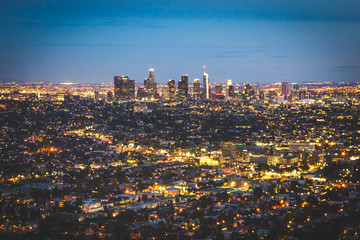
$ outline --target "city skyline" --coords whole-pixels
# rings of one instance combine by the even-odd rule
[[[224,240],[245,239],[360,239],[360,0],[331,1],[289,0],[77,0],[3,0],[0,9],[0,184],[0,239],[106,240],[115,239],[193,240],[208,239]]]
[[[191,81],[202,76],[202,66],[206,64],[212,83],[224,83],[226,79],[232,79],[234,84],[248,82],[279,82],[336,81],[355,82],[359,81],[360,71],[360,49],[357,44],[360,39],[360,14],[359,1],[331,2],[319,1],[315,3],[308,1],[276,2],[262,1],[183,1],[158,1],[154,3],[150,1],[115,2],[107,1],[59,1],[47,2],[33,0],[20,3],[4,1],[0,19],[0,48],[3,54],[0,58],[0,81],[7,82],[15,81],[24,82],[32,81],[55,82],[86,82],[90,83],[111,82],[114,76],[128,74],[139,83],[145,79],[149,66],[157,70],[157,83],[164,84],[170,79],[178,80],[182,74],[188,74]]]
[[[219,84],[212,88],[207,100],[200,88],[200,79],[196,79],[196,85],[186,94],[187,75],[183,75],[181,91],[175,92],[176,80],[169,81],[167,87],[156,88],[157,75],[155,69],[150,69],[145,87],[138,87],[138,98],[133,100],[135,91],[134,81],[128,76],[114,76],[114,84],[84,84],[0,83],[0,120],[2,124],[0,138],[0,239],[16,240],[23,239],[33,240],[42,239],[70,240],[91,239],[155,239],[159,240],[194,239],[358,239],[360,223],[360,83],[351,83],[257,84],[232,85],[232,81],[226,81],[226,88]]]

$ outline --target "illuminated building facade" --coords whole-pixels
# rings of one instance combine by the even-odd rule
[[[198,79],[194,79],[193,93],[194,97],[195,100],[199,100],[200,96],[200,80]]]
[[[168,80],[168,84],[167,82],[169,94],[169,98],[173,98],[175,95],[175,80],[170,80],[172,79]]]
[[[283,82],[281,86],[281,95],[284,99],[285,100],[290,100],[291,96],[291,84],[284,82]]]
[[[149,70],[149,77],[144,80],[144,85],[146,90],[150,93],[151,97],[155,97],[156,95],[157,89],[157,85],[155,81],[154,73],[154,69],[152,68],[150,69]]]
[[[230,88],[232,88],[232,93],[234,92],[234,89],[232,84],[232,80],[231,79],[227,79],[229,80],[226,80],[226,85],[225,96],[227,97],[231,97],[234,95],[232,94],[232,96],[230,96]]]
[[[114,94],[115,100],[120,101],[118,100],[133,99],[135,98],[135,80],[129,80],[131,79],[127,76],[114,76]]]
[[[209,99],[210,97],[210,93],[209,80],[209,76],[207,72],[204,72],[203,79],[204,95],[204,99]]]
[[[188,76],[187,74],[183,74],[181,77],[181,80],[179,80],[178,85],[179,96],[185,98],[188,96]]]

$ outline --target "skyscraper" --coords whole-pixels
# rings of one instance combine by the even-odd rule
[[[149,71],[149,79],[153,80],[154,82],[155,80],[154,73],[154,69],[152,68],[150,68]]]
[[[193,92],[194,98],[195,100],[199,100],[200,96],[200,80],[198,79],[194,79]]]
[[[184,98],[188,97],[188,76],[187,74],[183,74],[181,77],[181,81],[180,79],[178,83],[179,96],[182,97],[186,97]]]
[[[146,92],[144,87],[138,87],[137,92],[137,98],[140,99],[148,98],[149,97],[149,93],[147,92]]]
[[[172,79],[168,80],[168,84],[167,82],[169,93],[169,98],[173,98],[175,95],[175,80],[170,80]]]
[[[299,97],[299,92],[300,88],[299,84],[295,83],[296,84],[292,84],[292,90],[291,92],[292,100],[300,100]]]
[[[157,91],[157,92],[160,98],[165,99],[170,99],[169,94],[169,87],[166,85],[161,85],[160,89],[158,86]]]
[[[152,68],[150,69],[149,70],[149,77],[144,80],[144,85],[147,91],[150,93],[151,97],[155,97],[157,89],[157,85],[155,81],[154,73],[154,69]]]
[[[135,99],[135,80],[130,80],[129,83],[129,98],[131,99]]]
[[[127,76],[114,76],[114,96],[115,100],[117,100],[134,99],[135,97],[135,80],[129,80],[131,79]]]
[[[179,80],[178,81],[178,96],[183,97],[184,97],[185,93],[183,91],[183,84],[181,79]]]
[[[254,87],[253,87],[248,83],[246,83],[244,87],[244,95],[245,99],[249,100],[253,98],[254,98],[255,92]]]
[[[230,85],[228,89],[229,98],[230,97],[234,97],[235,96],[234,87],[233,85]]]
[[[229,91],[231,85],[232,87],[232,81],[233,80],[229,79],[227,80],[226,81],[226,85],[225,96],[228,97],[230,96]]]
[[[291,84],[289,84],[285,82],[283,82],[281,86],[281,96],[284,97],[284,100],[288,100],[289,96],[290,98],[291,92]]]
[[[222,94],[222,85],[221,84],[217,84],[215,87],[215,94],[218,95]]]
[[[181,77],[182,80],[184,84],[185,97],[188,97],[188,74],[183,74]]]
[[[209,99],[210,97],[209,79],[209,76],[207,72],[204,72],[203,79],[204,95],[204,99]]]
[[[224,99],[224,95],[222,93],[223,88],[221,84],[217,84],[216,86],[215,84],[215,95],[213,97],[216,99],[220,100]]]
[[[127,76],[114,76],[114,96],[116,101],[120,100],[129,99],[130,97],[130,78]]]

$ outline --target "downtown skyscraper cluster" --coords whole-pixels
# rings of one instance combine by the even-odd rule
[[[114,94],[115,100],[128,100],[137,98],[139,99],[143,98],[154,99],[160,98],[159,91],[155,78],[154,70],[152,67],[149,71],[149,77],[144,79],[144,85],[142,86],[135,87],[135,80],[130,80],[129,76],[114,76]],[[162,95],[167,97],[165,98],[174,98],[175,96],[182,99],[187,99],[192,98],[196,100],[202,99],[207,100],[211,99],[212,95],[210,87],[209,77],[208,73],[204,71],[203,78],[203,83],[201,87],[199,78],[195,78],[193,84],[192,94],[190,94],[189,88],[189,78],[188,74],[182,74],[180,80],[178,80],[178,87],[176,92],[176,82],[172,79],[168,80],[166,89],[161,91]],[[225,97],[232,97],[234,92],[234,88],[232,84],[231,80],[227,80],[226,85]],[[218,87],[217,95],[222,95],[222,89],[221,84],[219,89]]]

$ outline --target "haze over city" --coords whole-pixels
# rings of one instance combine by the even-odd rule
[[[214,1],[68,1],[43,1],[33,0],[16,2],[7,0],[2,2],[0,18],[0,81],[10,81],[27,82],[33,81],[54,82],[112,82],[113,75],[128,75],[138,83],[143,81],[147,76],[149,68],[155,68],[158,83],[166,83],[168,79],[179,79],[182,74],[189,74],[189,79],[201,78],[203,70],[202,66],[206,64],[211,82],[224,83],[226,79],[232,79],[234,83],[253,82],[276,82],[335,81],[357,82],[360,75],[360,2],[355,0],[343,1]]]

